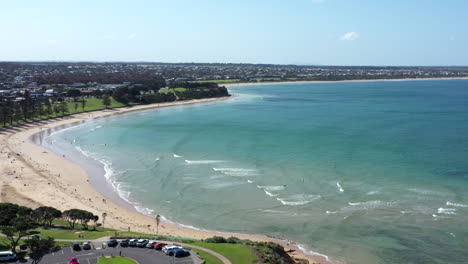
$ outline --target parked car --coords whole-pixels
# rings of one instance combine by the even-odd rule
[[[1,251],[0,254],[0,261],[11,261],[16,259],[16,254],[14,252],[10,251]]]
[[[129,245],[131,247],[136,247],[136,243],[138,242],[138,239],[130,239],[129,242],[128,246]]]
[[[155,244],[156,246],[157,242],[158,241],[151,240],[146,244],[146,248],[153,248]]]
[[[83,242],[82,246],[83,250],[90,250],[91,248],[91,246],[89,242]]]
[[[121,239],[120,246],[123,247],[128,247],[129,245],[129,243],[130,239],[123,239],[122,241]]]
[[[110,247],[116,247],[118,245],[118,241],[115,239],[111,239],[107,242],[107,246]]]
[[[77,251],[81,250],[81,248],[79,244],[80,243],[74,242],[73,243],[72,247],[73,249],[73,250]]]
[[[76,257],[72,257],[69,262],[69,264],[79,264],[79,263]]]
[[[171,247],[166,249],[165,253],[167,254],[165,255],[173,256],[175,251],[179,249],[184,249],[181,247],[177,246],[173,246]]]
[[[156,244],[152,247],[157,250],[163,250],[161,249],[169,244],[165,243],[163,243],[161,242]]]
[[[139,239],[136,244],[137,247],[141,247],[142,248],[146,246],[149,241],[148,239]]]
[[[190,252],[188,250],[184,249],[175,249],[173,253],[174,256],[177,257],[183,257],[190,256]]]

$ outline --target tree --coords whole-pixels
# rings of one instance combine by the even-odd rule
[[[76,113],[78,108],[78,104],[79,103],[75,102],[74,107],[74,112]]]
[[[110,96],[108,95],[104,95],[102,101],[102,102],[106,109],[111,105],[111,103]]]
[[[83,98],[83,100],[81,102],[82,111],[84,112],[85,111],[86,103],[86,99]]]
[[[98,215],[94,215],[93,217],[94,227],[93,225],[93,229],[95,232],[98,225],[99,216]]]
[[[47,206],[41,206],[43,207],[36,208],[32,213],[33,218],[35,219],[37,224],[42,225],[51,226],[54,219],[59,218],[62,216],[62,212],[59,210],[55,208]]]
[[[11,243],[11,248],[13,252],[16,252],[16,247],[18,246],[18,242],[24,237],[29,234],[28,230],[32,228],[30,221],[31,220],[26,217],[18,217],[14,219],[13,219],[9,226],[3,226],[1,227],[1,231]]]
[[[107,216],[107,214],[108,213],[104,212],[102,214],[102,226],[104,227],[105,220]]]
[[[88,230],[88,223],[92,220],[94,220],[94,216],[91,212],[83,210],[81,210],[80,218],[80,222],[85,230]]]
[[[60,103],[60,109],[62,113],[62,116],[64,116],[66,112],[67,114],[69,111],[67,102],[64,101]]]
[[[68,222],[69,226],[73,229],[75,229],[76,223],[80,220],[81,214],[81,210],[79,209],[72,209],[64,211],[62,215],[64,219]]]
[[[33,261],[33,263],[39,263],[41,259],[42,259],[44,255],[52,251],[55,247],[55,241],[53,238],[49,237],[45,239],[34,238],[32,239],[25,240],[25,245],[31,250],[30,257]]]
[[[160,221],[161,216],[158,214],[155,219],[156,221],[157,230],[156,235],[158,235],[158,232]]]
[[[80,90],[76,89],[69,89],[67,92],[67,96],[70,97],[79,97],[81,94]]]

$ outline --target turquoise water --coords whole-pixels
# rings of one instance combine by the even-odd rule
[[[97,120],[48,137],[48,143],[70,150],[77,149],[86,155],[105,164],[106,176],[122,197],[135,204],[139,210],[148,214],[160,214],[172,221],[204,229],[275,235],[298,242],[313,250],[350,263],[466,263],[468,259],[468,192],[468,80],[451,80],[442,81],[363,82],[269,85],[236,87],[229,90],[240,95],[227,101],[194,106],[178,107],[139,112]]]

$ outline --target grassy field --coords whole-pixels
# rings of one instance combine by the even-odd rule
[[[190,249],[193,251],[197,252],[200,257],[204,260],[205,260],[205,264],[223,264],[223,262],[218,258],[213,255],[201,250],[198,250],[193,248],[187,247],[183,247],[189,249]]]
[[[224,256],[230,260],[234,264],[244,264],[255,263],[257,262],[257,258],[253,251],[251,247],[241,244],[217,243],[212,243],[196,242],[191,244],[199,246],[210,249]]]
[[[137,262],[131,259],[122,257],[111,257],[113,258],[100,257],[99,260],[100,261],[96,264],[137,264]]]
[[[102,102],[102,98],[101,98],[89,97],[91,98],[86,98],[86,103],[84,111],[92,111],[104,109],[105,107]],[[76,102],[70,101],[68,103],[67,101],[69,112],[70,114],[83,112],[82,105],[81,101]],[[109,108],[121,107],[124,106],[123,104],[118,102],[112,97],[110,97],[111,101],[111,106],[110,104]],[[77,105],[78,106],[75,112],[75,105]]]
[[[179,92],[183,92],[187,90],[188,89],[184,88],[180,87],[181,88],[171,88],[164,90],[163,90],[159,92],[164,94],[173,93],[174,91],[174,90]]]

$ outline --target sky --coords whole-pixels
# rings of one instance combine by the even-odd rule
[[[41,0],[0,0],[0,61],[126,61],[181,62],[262,63],[320,65],[358,65],[399,66],[468,65],[468,1],[463,0],[238,0]]]

